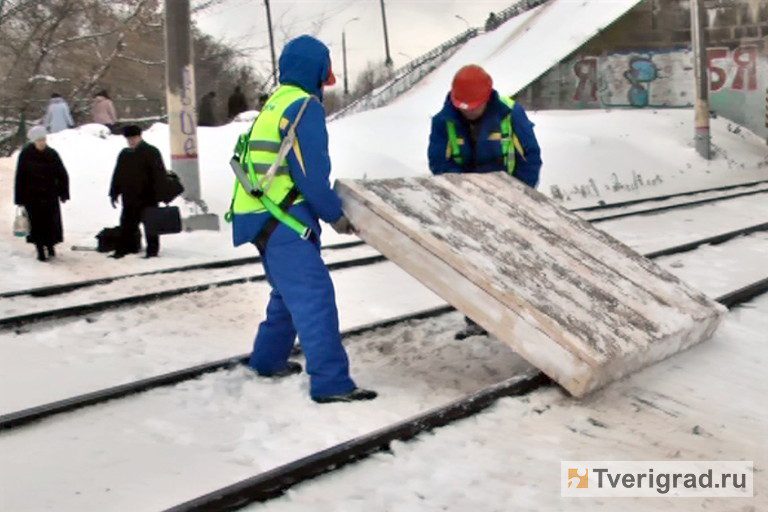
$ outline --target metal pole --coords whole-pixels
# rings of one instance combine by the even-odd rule
[[[380,3],[382,16],[384,35],[385,48],[386,56],[385,65],[392,66],[393,64],[390,54],[387,25],[385,7],[384,0],[380,0]]]
[[[273,84],[276,88],[278,84],[276,58],[273,32],[271,18],[271,14],[269,0],[264,0],[264,2],[266,9],[267,22],[268,26],[269,39],[271,55],[272,67]]]
[[[189,0],[165,0],[166,90],[168,120],[170,132],[171,166],[180,178],[184,186],[184,198],[204,206],[201,198],[198,156],[195,83],[194,76],[193,54],[190,33],[190,9]]]
[[[345,31],[342,31],[342,46],[343,64],[344,92],[344,96],[349,94],[348,82],[347,61]]]
[[[706,34],[704,29],[705,19],[705,14],[701,4],[701,0],[690,0],[692,48],[694,57],[695,83],[695,144],[697,152],[706,159],[711,159],[710,146],[711,140],[709,114],[709,89],[708,70],[706,54]]]

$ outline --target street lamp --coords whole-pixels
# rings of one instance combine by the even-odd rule
[[[343,65],[344,87],[344,96],[349,94],[348,82],[347,63],[346,43],[345,32],[347,24],[359,20],[358,16],[351,19],[344,23],[342,31],[342,43]]]
[[[463,17],[458,14],[455,14],[455,16],[458,20],[459,19],[465,23],[467,27],[467,30],[471,29],[471,26],[469,22]]]
[[[277,69],[274,39],[272,27],[271,14],[269,0],[264,0],[266,11],[266,15],[268,27],[269,39],[271,56],[273,85],[277,88],[278,82],[277,73]]]
[[[385,65],[391,67],[393,64],[390,54],[389,42],[385,8],[384,0],[380,0],[380,3],[384,33],[385,51],[386,56]]]

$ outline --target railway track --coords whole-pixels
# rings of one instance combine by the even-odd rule
[[[768,193],[768,179],[743,184],[720,187],[622,202],[601,204],[595,206],[571,209],[590,222],[599,222],[637,215],[648,214],[699,205],[756,194]],[[25,296],[36,297],[48,297],[62,294],[85,288],[112,283],[131,278],[168,274],[198,270],[209,270],[236,267],[261,262],[260,256],[229,259],[121,275],[18,290],[0,292],[0,299]],[[325,245],[322,251],[337,251],[365,245],[362,240]]]
[[[167,512],[195,511],[234,510],[253,502],[267,500],[280,495],[293,485],[364,458],[377,451],[386,450],[393,441],[411,439],[421,433],[472,415],[488,407],[503,396],[522,396],[550,383],[542,373],[531,373],[503,381],[465,397],[377,430],[251,477],[167,509]],[[216,371],[230,369],[243,363],[248,355],[242,354],[158,376],[9,414],[0,417],[0,430],[10,430],[56,415],[165,386],[176,384]],[[703,244],[721,243],[742,235],[768,229],[768,222],[696,240],[647,255],[654,258],[688,251]],[[716,299],[730,309],[768,290],[768,276],[723,294]],[[442,307],[370,324],[344,333],[346,337],[362,334],[403,322],[434,317],[453,310],[449,307]],[[375,256],[341,263],[341,269],[383,261],[383,257]],[[219,283],[207,283],[208,288],[228,285]],[[145,301],[159,300],[164,297],[154,297]],[[264,280],[255,276],[251,280]]]
[[[248,478],[169,508],[164,512],[216,512],[235,511],[251,503],[267,501],[277,497],[299,483],[336,470],[381,451],[388,450],[392,441],[407,441],[423,433],[473,415],[489,407],[501,398],[523,396],[552,383],[543,373],[535,373],[509,379],[447,404],[354,439],[340,443],[329,448]],[[768,277],[717,298],[719,302],[731,309],[768,290]]]
[[[123,307],[149,303],[183,295],[224,287],[247,283],[264,281],[266,277],[263,273],[215,281],[111,299],[6,316],[0,318],[0,330],[4,329],[19,328],[48,321],[79,317]],[[701,238],[697,238],[675,245],[661,249],[645,252],[644,257],[653,258],[677,254],[689,251],[706,244],[720,244],[747,234],[768,230],[768,222],[765,222],[736,229]],[[383,255],[377,254],[359,258],[343,259],[327,264],[329,270],[334,271],[379,263],[387,260]]]
[[[425,432],[473,415],[490,406],[502,397],[521,397],[551,383],[545,376],[536,372],[528,372],[486,387],[469,395],[345,441],[293,461],[254,475],[193,499],[168,508],[167,512],[236,510],[250,503],[268,500],[279,496],[296,484],[337,469],[388,448],[393,441],[405,441]],[[212,372],[226,370],[241,365],[246,355],[237,356],[176,372],[92,394],[68,399],[57,404],[3,416],[0,423],[5,432],[12,431],[36,421],[107,401],[125,397],[162,386],[177,384]],[[346,337],[368,333],[400,323],[447,314],[452,308],[444,307],[375,323],[345,333]],[[768,277],[724,294],[717,299],[731,308],[768,289]]]

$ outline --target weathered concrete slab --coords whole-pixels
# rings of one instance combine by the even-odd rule
[[[344,211],[359,231],[360,237],[461,311],[480,324],[577,397],[710,337],[720,322],[724,308],[643,257],[539,193],[500,173],[378,180],[339,180],[336,187],[344,202]]]

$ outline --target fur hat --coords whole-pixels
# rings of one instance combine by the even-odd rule
[[[30,128],[27,132],[27,137],[29,141],[33,142],[40,139],[44,139],[47,135],[47,131],[45,127],[41,125],[37,125]]]
[[[141,128],[137,125],[128,125],[123,128],[123,135],[126,137],[141,136],[142,132]]]

